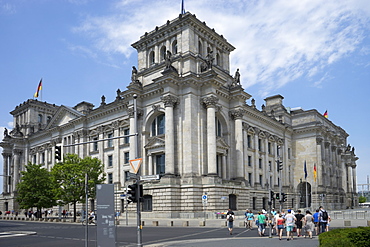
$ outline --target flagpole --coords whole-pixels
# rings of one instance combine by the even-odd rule
[[[308,188],[307,190],[308,184],[307,186],[308,183],[307,178],[306,176],[306,210],[309,206],[309,202],[308,199],[309,199],[308,194]]]

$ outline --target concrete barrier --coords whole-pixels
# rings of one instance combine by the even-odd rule
[[[155,226],[159,226],[159,222],[157,221],[152,221],[152,225]]]
[[[199,221],[199,226],[205,226],[206,225],[206,221]]]
[[[167,226],[171,227],[174,226],[174,222],[173,221],[169,221],[168,223],[167,221]]]
[[[182,224],[183,227],[188,227],[189,225],[189,221],[183,221]]]

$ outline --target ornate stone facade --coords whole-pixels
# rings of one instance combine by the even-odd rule
[[[153,214],[157,217],[199,216],[203,214],[202,194],[207,193],[208,197],[207,211],[212,213],[230,208],[243,211],[247,208],[257,210],[268,207],[269,185],[273,191],[286,193],[289,199],[281,207],[317,207],[322,203],[329,209],[340,209],[356,205],[356,156],[353,149],[348,151],[347,133],[315,110],[290,110],[283,105],[283,97],[279,95],[266,98],[262,111],[256,108],[255,101],[229,73],[229,54],[235,48],[223,37],[188,12],[146,34],[133,44],[138,53],[138,69],[134,68],[126,90],[117,90],[116,100],[108,104],[103,96],[100,106],[96,108],[90,103],[82,102],[74,107],[61,106],[30,100],[19,105],[11,113],[14,117],[15,128],[2,141],[4,165],[3,173],[10,179],[4,179],[3,193],[0,199],[0,210],[19,210],[15,201],[16,191],[15,186],[19,181],[20,173],[28,162],[42,164],[49,169],[55,164],[55,144],[62,145],[62,152],[95,157],[103,161],[107,175],[107,183],[115,183],[118,191],[122,192],[123,188],[132,182],[128,177],[130,169],[129,160],[135,158],[135,146],[139,147],[138,156],[144,158],[140,171],[141,175],[161,174],[160,181],[144,181],[144,214]],[[135,126],[133,106],[133,95],[137,95],[138,143],[134,136],[126,136],[134,133]],[[283,169],[279,172],[276,160],[282,161]],[[307,166],[308,178],[304,180],[304,162]],[[167,50],[171,53],[170,61],[166,60]],[[123,210],[122,204],[117,201],[118,210]],[[318,177],[313,177],[315,166]],[[305,195],[306,182],[309,195]],[[274,206],[279,208],[279,203],[274,201]],[[251,104],[246,103],[251,98]]]

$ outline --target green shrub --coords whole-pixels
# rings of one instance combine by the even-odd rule
[[[319,239],[320,247],[329,247],[333,246],[338,247],[370,247],[370,227],[359,227],[357,228],[349,228],[335,229],[328,232],[323,233],[319,235]]]

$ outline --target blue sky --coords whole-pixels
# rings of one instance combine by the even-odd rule
[[[239,67],[243,86],[256,100],[259,109],[267,96],[279,94],[284,96],[284,105],[288,107],[301,107],[305,110],[316,109],[323,114],[328,109],[329,120],[345,129],[349,135],[348,141],[356,150],[358,183],[365,183],[370,171],[370,117],[368,108],[370,104],[370,7],[368,0],[300,0],[295,1],[273,0],[250,1],[234,0],[185,0],[185,8],[220,34],[236,47],[231,56],[231,74]],[[12,129],[12,118],[9,112],[22,102],[32,98],[40,79],[43,78],[42,100],[51,103],[73,106],[82,101],[89,101],[98,107],[102,94],[108,103],[115,99],[117,89],[125,90],[130,80],[132,66],[137,64],[136,51],[130,46],[143,34],[177,17],[181,10],[181,0],[0,0],[0,80],[3,92],[0,103],[0,139],[4,128]],[[2,172],[2,159],[0,159],[0,175]]]

